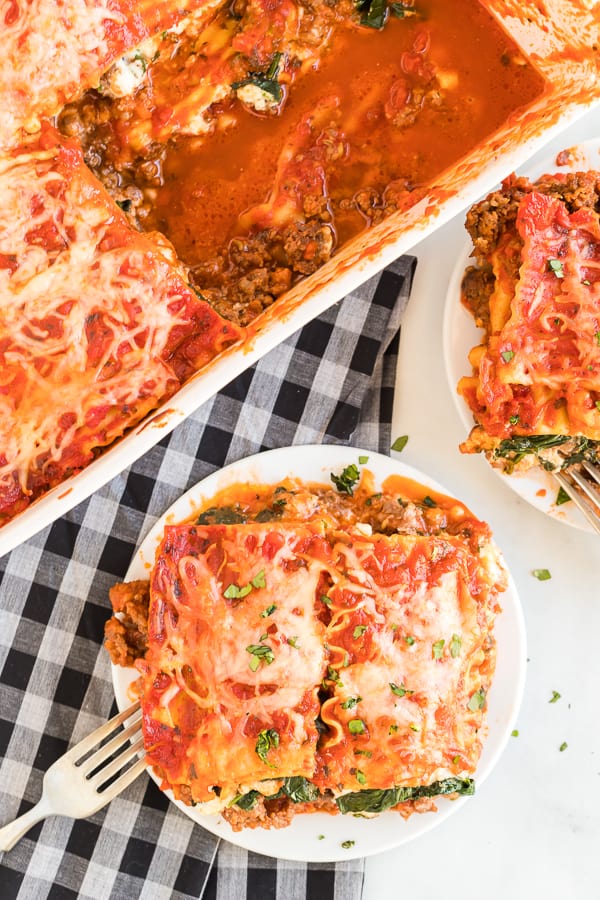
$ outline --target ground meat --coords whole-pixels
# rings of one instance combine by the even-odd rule
[[[505,180],[501,189],[491,193],[483,200],[476,204],[468,211],[465,224],[474,245],[475,255],[479,258],[485,258],[495,249],[501,236],[515,221],[519,205],[525,195],[534,190],[540,193],[554,196],[562,200],[571,214],[581,208],[591,208],[600,213],[600,172],[577,172],[561,174],[557,176],[545,175],[535,182],[530,182],[527,178],[511,176]]]
[[[149,582],[140,580],[127,583],[118,583],[111,588],[109,594],[114,611],[120,617],[114,616],[105,624],[105,646],[109,653],[112,661],[115,665],[132,666],[135,660],[144,656],[147,649],[149,594]]]
[[[236,806],[230,807],[223,811],[222,816],[230,825],[233,831],[240,831],[246,828],[278,828],[287,827],[297,813],[324,812],[332,814],[338,813],[338,809],[333,799],[328,797],[323,797],[314,802],[296,804],[286,796],[271,800],[259,798],[251,810],[243,810]]]
[[[489,329],[490,317],[489,300],[493,292],[495,284],[495,278],[491,265],[484,265],[480,268],[472,266],[465,271],[461,286],[461,299],[474,317],[477,327],[484,328],[487,332]]]

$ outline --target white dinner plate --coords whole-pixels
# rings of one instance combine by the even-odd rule
[[[248,850],[278,858],[316,862],[342,860],[370,855],[396,847],[422,835],[446,819],[466,803],[477,803],[477,795],[450,800],[444,797],[435,800],[439,811],[413,815],[406,821],[397,813],[388,811],[373,819],[318,813],[296,815],[289,826],[283,829],[248,829],[236,833],[221,816],[200,815],[195,809],[174,800],[171,792],[165,792],[181,811],[210,832]],[[275,483],[289,476],[330,484],[330,472],[338,472],[351,463],[358,464],[358,456],[369,457],[364,467],[373,473],[378,488],[384,479],[393,474],[413,479],[430,489],[446,494],[450,492],[419,471],[380,454],[336,445],[301,445],[257,454],[214,473],[189,490],[158,520],[137,551],[125,576],[125,580],[148,578],[165,524],[187,520],[218,491],[234,483]],[[526,659],[524,622],[515,585],[510,577],[508,589],[500,598],[503,611],[496,620],[497,664],[494,681],[488,696],[488,733],[475,777],[477,789],[495,765],[513,730],[524,687]],[[119,710],[131,704],[127,689],[137,676],[136,670],[113,666],[113,680]]]
[[[469,406],[457,392],[457,385],[461,377],[471,372],[468,354],[473,347],[481,343],[483,332],[476,327],[473,318],[460,301],[460,291],[464,270],[474,262],[470,256],[472,244],[466,237],[464,250],[460,253],[449,280],[443,319],[443,349],[446,373],[459,415],[466,429],[465,438],[475,423]],[[538,509],[556,519],[569,525],[593,533],[591,525],[572,501],[556,506],[558,487],[551,474],[538,467],[508,475],[491,465],[494,472],[518,495]],[[572,146],[564,163],[558,166],[555,155],[533,166],[523,168],[518,172],[533,180],[547,173],[591,170],[600,168],[600,138]],[[456,228],[462,228],[462,219],[456,222]]]

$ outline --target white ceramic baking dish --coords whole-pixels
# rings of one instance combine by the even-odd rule
[[[150,449],[188,415],[277,344],[478,199],[566,127],[600,101],[600,2],[581,0],[481,0],[548,81],[545,91],[530,107],[511,116],[501,129],[451,168],[443,172],[429,190],[428,196],[407,212],[396,213],[354,239],[316,273],[299,284],[254,323],[254,337],[242,347],[232,348],[192,379],[178,393],[80,473],[53,489],[0,530],[0,555],[6,553],[76,505]]]

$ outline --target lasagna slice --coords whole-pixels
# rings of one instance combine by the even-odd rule
[[[488,693],[495,663],[493,629],[498,593],[506,588],[506,573],[487,526],[450,498],[426,499],[438,518],[406,533],[377,533],[364,519],[376,502],[368,481],[353,494],[295,481],[273,486],[233,485],[203,510],[195,524],[166,527],[150,577],[149,610],[143,581],[112,587],[111,602],[116,614],[106,626],[106,646],[116,664],[135,665],[142,675],[133,689],[141,695],[146,755],[167,788],[186,803],[200,803],[202,813],[220,812],[233,828],[286,826],[295,813],[314,812],[374,814],[393,807],[403,816],[433,808],[436,795],[474,793],[473,775],[480,755]],[[375,496],[388,506],[410,504],[395,481]]]
[[[224,321],[187,284],[150,238],[133,231],[123,215],[84,165],[80,149],[47,126],[38,138],[0,161],[0,524],[22,509],[38,496],[90,462],[101,448],[111,443],[177,389],[185,379],[240,336],[240,330]]]
[[[342,812],[376,812],[403,802],[467,788],[480,755],[483,712],[496,661],[491,631],[497,606],[496,593],[505,586],[505,574],[482,532],[482,556],[473,555],[463,536],[377,535],[370,537],[353,534],[351,542],[342,542],[335,547],[337,579],[330,592],[332,618],[325,636],[333,658],[328,676],[331,695],[323,704],[322,717],[329,730],[319,747],[319,771],[315,780],[321,790],[331,790]]]
[[[207,803],[206,812],[219,808],[254,790],[270,795],[278,791],[284,778],[312,778],[316,764],[318,691],[325,669],[324,626],[318,615],[318,589],[323,561],[330,554],[326,540],[306,528],[261,523],[244,525],[188,525],[167,527],[151,577],[148,640],[146,659],[138,664],[143,671],[142,690],[143,730],[148,761],[162,774],[163,784],[186,802]]]
[[[0,147],[12,146],[19,141],[19,129],[38,130],[40,117],[55,115],[63,105],[89,87],[96,86],[103,72],[126,51],[134,48],[145,39],[174,25],[186,14],[203,5],[203,0],[163,0],[156,2],[148,0],[16,0],[11,0],[3,8],[3,51],[0,63],[0,93],[2,100],[0,111]]]
[[[546,176],[533,185],[525,179],[508,179],[503,188],[472,209],[467,220],[479,265],[467,271],[463,284],[463,300],[485,331],[484,342],[469,353],[474,373],[461,379],[457,388],[472,410],[477,425],[461,448],[463,452],[485,451],[493,462],[509,471],[538,463],[551,470],[585,458],[595,459],[600,441],[600,177],[597,172],[568,175]]]

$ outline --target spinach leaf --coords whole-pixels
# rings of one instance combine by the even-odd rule
[[[282,790],[293,802],[313,802],[320,796],[318,788],[304,777],[299,776],[285,778]]]
[[[236,798],[235,805],[244,810],[252,810],[261,796],[260,792],[253,790],[248,793],[240,796]]]
[[[380,813],[402,802],[418,799],[424,797],[433,797],[445,794],[456,793],[463,795],[474,794],[475,787],[473,779],[449,778],[427,786],[405,787],[396,787],[384,790],[371,789],[345,794],[335,799],[341,813]]]
[[[237,504],[236,506],[216,507],[210,507],[201,514],[196,521],[196,524],[208,525],[219,524],[235,524],[244,523],[248,520],[240,508]]]
[[[389,13],[387,4],[387,0],[358,0],[356,5],[361,14],[360,23],[365,26],[380,30],[383,28],[387,20]]]
[[[279,103],[284,95],[282,89],[277,79],[283,54],[280,52],[274,54],[270,64],[266,72],[249,72],[246,78],[231,84],[232,89],[236,90],[241,87],[248,85],[253,85],[272,96],[275,101]]]

